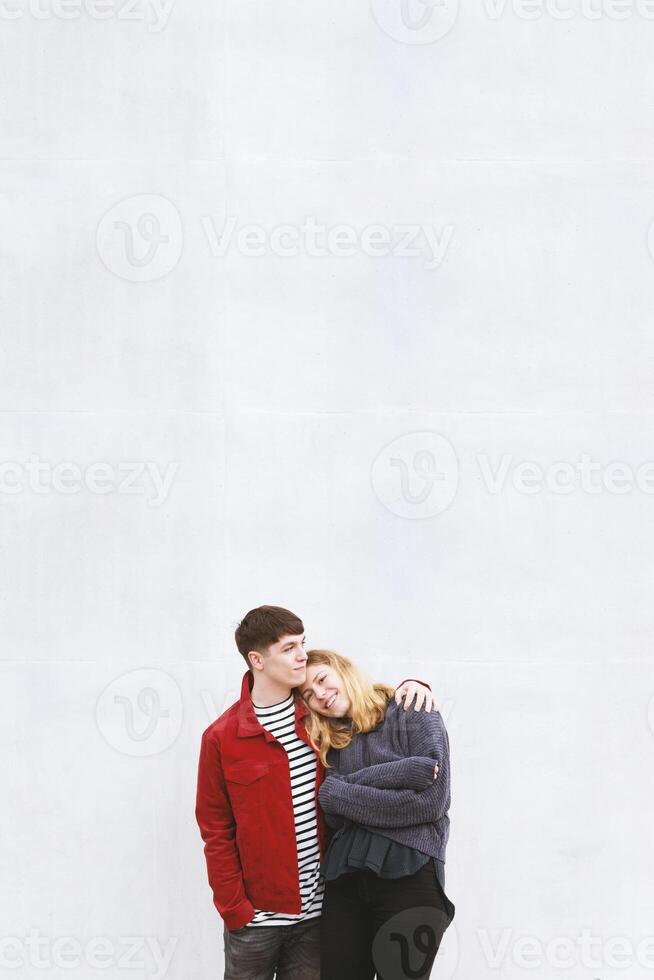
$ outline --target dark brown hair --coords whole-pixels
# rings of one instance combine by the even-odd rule
[[[281,607],[266,605],[251,610],[245,615],[235,631],[235,640],[239,651],[249,666],[248,653],[253,650],[263,653],[284,635],[297,635],[304,634],[304,627],[300,618],[290,611]]]

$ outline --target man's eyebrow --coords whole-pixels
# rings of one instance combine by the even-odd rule
[[[282,650],[286,650],[291,648],[295,645],[295,641],[293,641],[288,643],[282,647]],[[304,642],[306,639],[306,635],[302,637]]]

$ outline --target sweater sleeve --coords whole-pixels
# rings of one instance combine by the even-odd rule
[[[347,783],[375,787],[379,789],[410,789],[419,791],[429,788],[434,779],[434,758],[414,756],[369,766],[352,773],[342,774],[334,770],[328,770],[330,775]]]
[[[439,712],[403,712],[406,720],[398,724],[405,724],[410,751],[430,760],[430,764],[439,763],[439,773],[428,788],[421,791],[410,789],[381,789],[374,786],[348,783],[328,772],[319,792],[320,803],[326,813],[339,815],[362,825],[378,828],[400,827],[436,821],[446,813],[450,802],[449,757],[449,739]]]

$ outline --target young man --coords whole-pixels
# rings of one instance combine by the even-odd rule
[[[325,774],[305,731],[306,706],[293,692],[307,680],[304,624],[294,613],[280,607],[262,606],[247,613],[235,632],[236,644],[249,669],[242,679],[241,697],[204,732],[200,752],[196,809],[215,906],[225,923],[225,980],[303,980],[319,980],[319,920],[324,889],[318,870],[325,847],[325,825],[318,804],[318,789]],[[416,697],[415,710],[432,708],[431,690],[418,682],[404,682],[396,692],[397,703],[405,696],[405,710]]]

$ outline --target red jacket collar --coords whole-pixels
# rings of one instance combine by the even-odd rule
[[[251,692],[253,685],[253,676],[249,669],[242,678],[241,695],[239,700],[237,733],[239,737],[250,737],[263,734],[269,742],[275,738],[261,726],[256,716],[251,698]],[[300,698],[295,695],[295,716],[296,722],[308,714],[308,709]]]

